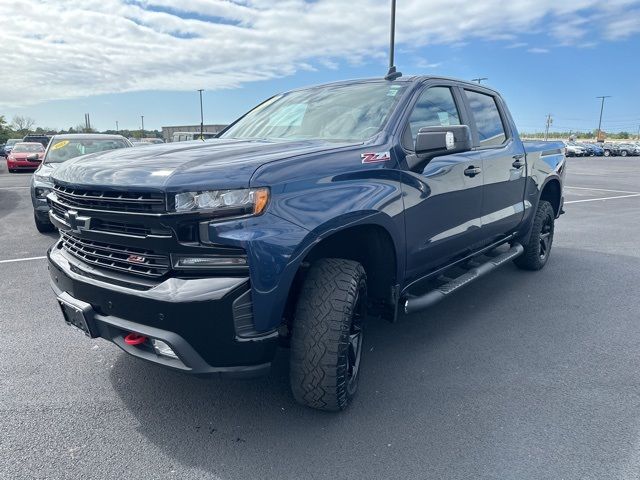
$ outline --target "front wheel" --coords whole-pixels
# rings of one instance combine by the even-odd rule
[[[530,238],[528,242],[524,247],[524,253],[513,261],[519,268],[527,270],[539,270],[544,267],[549,257],[553,241],[555,213],[552,206],[548,201],[540,200],[534,219]]]
[[[609,157],[611,154],[609,150],[605,150],[604,152],[604,156]]]
[[[362,328],[366,312],[366,275],[363,266],[355,261],[340,259],[321,259],[312,264],[302,287],[296,310],[291,340],[290,383],[294,397],[299,403],[319,410],[338,411],[346,408],[356,393],[359,379],[363,336]]]
[[[622,150],[620,154],[622,157],[626,157],[628,154],[629,153],[625,150]]]

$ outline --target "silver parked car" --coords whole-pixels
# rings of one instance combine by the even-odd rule
[[[39,232],[43,233],[53,231],[54,227],[49,218],[49,208],[46,198],[49,192],[54,188],[50,179],[51,175],[56,168],[65,161],[85,155],[116,149],[133,147],[131,142],[121,135],[93,134],[61,134],[53,136],[45,152],[43,161],[39,167],[34,173],[31,180],[31,197],[34,210],[34,221]]]

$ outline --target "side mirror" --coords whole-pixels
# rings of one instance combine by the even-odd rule
[[[39,155],[36,153],[26,156],[28,157],[25,158],[29,161],[38,161],[39,159]]]
[[[457,125],[453,126],[447,126],[425,127],[421,128],[418,133],[415,144],[415,152],[417,155],[434,154],[447,154],[458,153],[471,150],[472,144],[471,133],[468,126],[464,125]]]
[[[437,156],[440,156],[470,151],[472,147],[472,138],[470,128],[466,125],[454,125],[450,126],[444,126],[424,127],[420,129],[417,135],[415,143],[415,154],[407,156],[407,162],[410,169],[426,162]]]

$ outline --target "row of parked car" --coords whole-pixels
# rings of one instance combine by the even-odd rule
[[[567,156],[581,157],[584,156],[636,156],[640,155],[640,142],[634,143],[589,143],[565,142]]]
[[[60,165],[68,160],[83,155],[117,149],[134,147],[133,143],[122,135],[94,134],[61,134],[51,136],[28,136],[13,142],[7,142],[4,147],[0,149],[1,154],[7,158],[7,165],[9,172],[15,172],[19,170],[35,170],[34,174],[31,179],[31,196],[34,209],[34,219],[36,227],[42,233],[55,230],[48,217],[49,208],[46,198],[53,188],[50,176]],[[152,142],[144,142],[145,145]]]
[[[62,135],[48,135],[30,134],[22,138],[8,139],[4,145],[0,145],[0,156],[5,157],[7,160],[8,171],[12,173],[19,170],[33,170],[38,167],[52,138],[58,138]],[[164,143],[163,139],[155,138],[149,138],[135,139],[131,138],[127,140],[129,146],[141,146],[159,143]],[[124,139],[122,135],[114,135],[113,137]],[[88,135],[86,134],[69,134],[72,135]]]

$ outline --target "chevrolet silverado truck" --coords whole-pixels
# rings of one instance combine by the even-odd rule
[[[116,150],[65,162],[52,175],[53,187],[48,196],[50,220],[60,231],[60,239],[47,251],[51,283],[66,322],[90,336],[109,340],[133,356],[192,374],[256,375],[267,372],[278,346],[290,347],[290,382],[294,398],[305,406],[332,411],[345,409],[357,391],[367,319],[374,315],[392,320],[426,308],[512,259],[521,269],[540,270],[548,262],[556,220],[562,212],[565,159],[563,143],[521,141],[505,102],[496,91],[468,82],[436,77],[403,77],[339,82],[292,91],[270,98],[231,124],[216,139]]]

